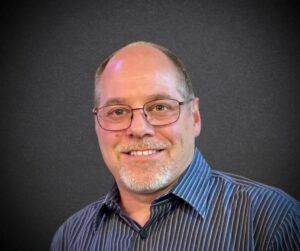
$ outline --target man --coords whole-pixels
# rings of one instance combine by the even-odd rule
[[[211,170],[199,151],[195,146],[195,138],[200,134],[201,120],[198,105],[199,99],[194,96],[191,83],[183,65],[175,55],[165,48],[151,43],[137,42],[121,48],[105,60],[96,72],[95,89],[95,129],[104,161],[115,179],[116,184],[108,194],[70,217],[59,229],[53,238],[51,250],[160,250],[164,251],[223,250],[300,250],[300,215],[298,202],[280,190],[257,183],[241,177]]]

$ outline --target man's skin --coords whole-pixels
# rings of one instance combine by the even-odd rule
[[[201,124],[198,98],[194,98],[191,102],[180,107],[181,112],[178,121],[172,124],[163,126],[153,126],[148,123],[142,110],[134,110],[131,126],[127,129],[118,131],[108,131],[101,128],[95,117],[95,130],[98,138],[99,144],[105,163],[114,177],[120,193],[120,202],[122,210],[131,218],[137,222],[140,226],[144,226],[150,217],[150,208],[152,201],[171,190],[174,185],[190,163],[193,157],[195,145],[195,138],[200,134]],[[147,102],[155,99],[170,98],[180,101],[185,101],[179,84],[182,79],[172,61],[162,52],[148,44],[135,44],[121,49],[111,58],[99,80],[100,88],[98,107],[116,103],[129,105],[133,108],[140,108]],[[139,156],[129,154],[133,151],[156,150],[150,154]]]

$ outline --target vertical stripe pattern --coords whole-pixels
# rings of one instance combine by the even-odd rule
[[[300,251],[300,206],[298,202],[281,190],[258,183],[242,177],[212,170],[196,148],[192,163],[183,174],[176,185],[170,193],[153,201],[151,208],[151,217],[145,226],[141,227],[123,213],[117,202],[119,194],[116,186],[104,197],[81,210],[69,218],[58,230],[54,236],[51,246],[51,251],[76,250],[125,251],[129,250],[138,251],[192,251],[197,250],[210,251],[227,251],[231,250],[246,251],[250,250],[263,251]]]

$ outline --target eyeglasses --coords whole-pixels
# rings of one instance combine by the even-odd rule
[[[96,107],[93,109],[93,113],[97,118],[98,123],[102,129],[110,131],[115,131],[124,130],[129,128],[131,124],[133,116],[133,111],[138,110],[143,110],[144,117],[146,118],[147,122],[153,126],[157,126],[168,125],[174,123],[179,119],[180,113],[180,106],[188,103],[194,99],[188,99],[190,100],[180,102],[174,99],[161,99],[159,100],[154,100],[146,103],[140,108],[133,108],[127,105],[121,104],[110,105],[102,107]]]

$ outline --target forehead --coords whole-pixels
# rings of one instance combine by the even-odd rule
[[[101,76],[99,90],[100,88],[100,97],[101,103],[106,102],[106,100],[116,98],[135,98],[146,99],[151,96],[160,95],[171,96],[174,98],[179,98],[179,94],[178,89],[181,79],[177,69],[173,62],[161,51],[148,45],[138,45],[127,48],[125,48],[116,53],[108,63]]]

